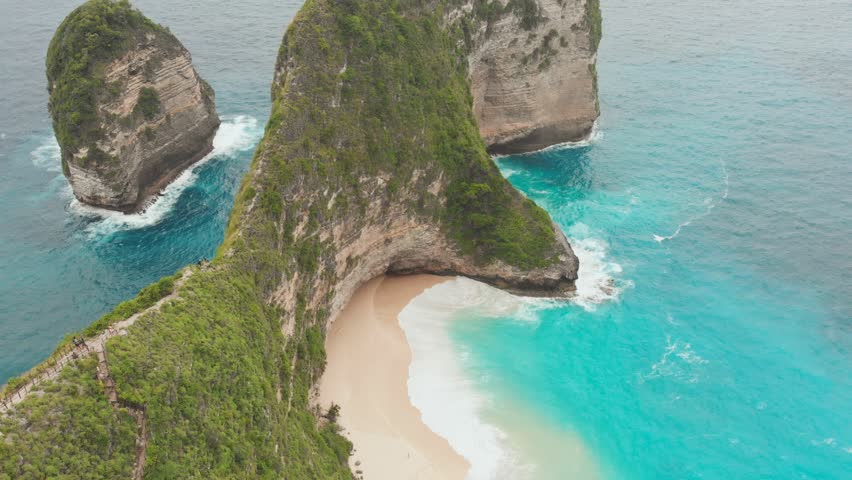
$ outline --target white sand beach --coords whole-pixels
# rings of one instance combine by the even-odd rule
[[[326,341],[328,364],[320,384],[320,402],[325,409],[333,402],[341,406],[340,424],[345,430],[344,434],[355,444],[355,453],[349,460],[353,471],[371,480],[395,479],[463,479],[469,470],[470,464],[451,447],[447,440],[436,434],[423,423],[420,411],[411,404],[407,388],[411,351],[398,321],[399,312],[416,296],[448,278],[427,275],[398,277],[378,277],[358,290],[347,306],[338,316],[331,327]]]

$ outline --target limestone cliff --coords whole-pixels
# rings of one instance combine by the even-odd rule
[[[183,170],[210,152],[219,121],[214,104],[214,91],[193,69],[190,54],[170,32],[146,18],[126,1],[91,0],[70,14],[57,30],[49,48],[47,64],[51,111],[55,132],[61,146],[63,170],[70,182],[75,196],[82,202],[100,207],[128,212],[141,208],[146,199],[169,183]]]
[[[307,306],[325,311],[331,320],[359,285],[385,272],[421,272],[464,275],[529,295],[563,296],[574,289],[578,262],[560,230],[539,207],[522,196],[504,180],[483,148],[468,101],[470,93],[460,50],[452,50],[453,27],[411,5],[399,19],[386,11],[385,1],[335,7],[329,1],[309,2],[286,34],[278,61],[273,88],[275,104],[247,191],[253,196],[242,213],[244,230],[260,219],[275,222],[281,230],[274,241],[284,248],[301,249],[313,243],[315,273],[286,278],[271,296],[273,303],[294,309],[300,289],[311,292]],[[303,18],[312,13],[310,24]]]
[[[463,27],[470,52],[468,57],[475,113],[481,134],[489,150],[494,153],[517,153],[537,150],[559,143],[579,140],[589,135],[599,112],[597,99],[596,54],[601,32],[601,20],[598,0],[468,0],[460,9],[451,11],[449,18]]]
[[[179,280],[164,279],[96,323],[83,334],[98,346],[97,361],[87,356],[58,375],[38,377],[38,369],[29,378],[47,378],[43,383],[15,380],[37,393],[0,410],[0,476],[19,477],[24,472],[43,477],[58,471],[70,477],[125,478],[353,478],[346,463],[352,447],[331,425],[319,426],[311,405],[311,389],[325,368],[324,335],[327,327],[359,285],[382,273],[427,272],[470,276],[519,293],[567,297],[574,288],[578,262],[562,233],[545,211],[515,190],[498,172],[479,133],[470,79],[471,44],[465,40],[464,22],[452,22],[450,11],[460,11],[457,3],[377,0],[308,0],[288,29],[279,52],[272,89],[273,107],[265,134],[237,196],[224,241],[211,265],[187,267]],[[99,396],[97,379],[107,379]]]

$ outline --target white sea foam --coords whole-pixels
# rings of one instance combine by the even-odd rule
[[[573,298],[573,302],[592,312],[599,304],[617,299],[624,288],[631,286],[629,281],[619,281],[615,278],[623,270],[619,264],[608,259],[608,246],[604,240],[593,237],[586,224],[578,223],[571,227],[567,233],[572,248],[579,261],[578,279],[576,283],[577,289]]]
[[[703,218],[710,214],[714,208],[728,198],[730,186],[729,183],[729,175],[724,160],[720,160],[720,164],[724,188],[722,192],[716,200],[712,198],[706,198],[704,202],[706,209],[701,213],[690,218],[684,222],[680,223],[672,234],[665,236],[654,234],[652,235],[654,240],[659,243],[673,239],[681,233],[682,229],[690,225],[694,222]]]
[[[438,434],[447,439],[453,448],[471,463],[468,479],[528,478],[533,470],[508,444],[506,434],[482,418],[482,411],[488,407],[488,398],[478,391],[472,380],[466,377],[459,364],[459,358],[449,336],[449,323],[458,316],[467,313],[483,317],[510,317],[516,320],[533,322],[538,321],[540,311],[564,305],[559,301],[515,296],[479,282],[464,278],[457,278],[433,287],[410,302],[398,316],[412,351],[408,388],[412,404],[421,411],[424,423]],[[581,262],[576,294],[571,301],[588,310],[594,310],[598,304],[615,299],[625,285],[619,286],[613,276],[622,271],[620,265],[607,260],[607,247],[604,241],[592,237],[586,225],[576,224],[569,233],[570,241]]]
[[[408,391],[413,405],[421,411],[424,423],[438,434],[447,439],[453,448],[472,464],[467,479],[478,480],[501,478],[517,478],[529,469],[522,464],[516,453],[507,445],[505,432],[482,419],[482,413],[489,400],[477,391],[472,381],[462,372],[448,332],[448,324],[463,311],[473,311],[479,316],[510,316],[522,319],[536,317],[529,309],[536,309],[536,301],[511,295],[478,282],[463,278],[457,278],[431,288],[408,304],[398,316],[412,351],[412,360],[409,372]]]
[[[573,142],[566,142],[553,145],[539,151],[542,152],[555,151],[567,149],[587,147],[598,142],[603,138],[604,134],[597,121],[595,121],[591,131],[587,137],[581,140]]]
[[[672,341],[671,336],[667,335],[665,350],[660,360],[652,365],[649,372],[644,374],[639,374],[639,383],[643,383],[649,380],[666,377],[671,377],[678,380],[685,381],[689,383],[696,383],[699,378],[699,369],[701,365],[708,364],[710,362],[697,354],[693,349],[691,343],[678,340]]]
[[[61,173],[60,147],[53,135],[45,138],[41,145],[30,153],[33,165],[41,169],[51,172]]]
[[[823,446],[842,451],[848,454],[852,454],[852,446],[841,446],[841,443],[837,441],[837,439],[833,437],[828,437],[823,439],[810,441],[811,445],[816,446]]]
[[[509,178],[519,173],[519,171],[514,169],[508,168],[500,168],[501,172],[504,177],[508,179]]]
[[[68,208],[74,215],[95,219],[86,229],[91,236],[102,236],[121,230],[131,230],[158,224],[170,212],[183,192],[197,181],[197,168],[213,158],[220,157],[230,157],[236,154],[253,148],[262,133],[255,118],[248,116],[240,115],[224,119],[214,139],[212,152],[183,172],[161,192],[143,212],[132,214],[126,214],[85,205],[73,198]],[[59,147],[53,139],[53,147],[43,146],[33,152],[34,161],[40,149],[55,157],[52,164],[59,165]],[[70,187],[66,190],[70,192]]]
[[[816,446],[820,445],[833,446],[831,447],[836,446],[837,442],[835,438],[830,437],[825,439],[817,440],[811,440],[811,444]]]

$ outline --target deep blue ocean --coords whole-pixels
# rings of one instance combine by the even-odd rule
[[[528,418],[577,440],[599,477],[610,479],[852,479],[852,23],[852,4],[847,0],[766,0],[742,1],[602,0],[604,34],[598,64],[602,116],[594,139],[588,145],[496,160],[509,181],[549,211],[570,237],[582,260],[580,296],[571,304],[543,304],[523,309],[523,315],[479,315],[473,308],[447,327],[461,369],[485,399],[482,415],[510,436],[522,434],[517,418]],[[0,19],[0,339],[0,383],[41,361],[64,335],[80,329],[148,283],[213,253],[222,238],[233,195],[267,119],[273,64],[282,33],[300,2],[251,1],[139,0],[133,2],[152,18],[170,27],[192,53],[198,71],[214,87],[223,124],[216,155],[182,180],[159,208],[136,220],[99,216],[75,205],[61,172],[48,118],[43,58],[53,30],[78,1],[0,2],[5,13]],[[526,432],[527,447],[539,452],[536,478],[568,479],[567,455],[548,447],[542,436]]]

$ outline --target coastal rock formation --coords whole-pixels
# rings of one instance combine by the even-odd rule
[[[472,49],[468,58],[472,86],[473,106],[480,132],[490,152],[506,154],[534,151],[559,143],[579,140],[588,136],[599,113],[597,97],[596,55],[601,33],[601,20],[598,0],[492,0],[491,2],[469,1],[455,17],[465,31],[466,40]]]
[[[238,194],[223,241],[212,264],[187,267],[193,272],[170,292],[153,285],[97,322],[88,336],[131,315],[139,315],[126,334],[110,337],[103,349],[116,395],[115,399],[91,398],[97,373],[84,360],[45,383],[27,381],[39,371],[12,383],[36,392],[0,415],[0,473],[18,479],[23,472],[125,478],[136,470],[151,478],[213,477],[314,479],[323,478],[352,479],[347,462],[353,446],[331,425],[318,424],[311,393],[325,366],[324,335],[330,323],[359,286],[382,273],[429,273],[466,275],[526,295],[569,296],[576,286],[578,261],[566,239],[544,210],[515,190],[501,174],[487,152],[474,111],[476,94],[471,92],[469,64],[477,49],[466,33],[476,11],[455,3],[441,4],[408,0],[308,0],[288,29],[279,52],[272,89],[273,106],[264,136]],[[145,412],[145,429],[140,429],[131,415],[116,415],[112,400]],[[79,470],[79,465],[99,465],[98,473]],[[565,0],[570,10],[583,5],[582,0]],[[132,445],[146,445],[146,455],[137,455]],[[169,295],[160,309],[144,309]],[[66,401],[83,392],[83,400]]]
[[[212,141],[220,122],[214,106],[214,91],[193,69],[190,54],[169,31],[146,18],[125,0],[91,0],[72,12],[59,27],[50,45],[47,60],[47,72],[54,129],[61,148],[63,171],[71,184],[74,194],[81,202],[99,207],[128,212],[140,209],[148,198],[164,187],[186,168],[212,151]]]
[[[318,271],[308,277],[301,274],[282,281],[271,295],[270,301],[287,311],[297,311],[300,298],[308,309],[328,312],[326,319],[330,323],[362,284],[382,274],[408,274],[425,273],[467,276],[522,295],[557,297],[567,296],[575,289],[578,261],[566,239],[557,226],[537,233],[555,238],[548,261],[540,267],[523,267],[498,259],[484,260],[473,254],[463,252],[459,247],[436,222],[415,216],[402,205],[388,199],[385,195],[386,183],[379,179],[363,179],[359,186],[370,200],[361,217],[354,221],[338,222],[326,229],[311,233],[306,222],[295,226],[292,234],[295,244],[310,243],[314,235],[318,235],[321,246],[317,256]],[[426,173],[418,170],[413,173],[415,182],[401,193],[403,204],[420,201],[419,193],[427,187],[417,181]],[[308,192],[295,192],[287,201],[295,201],[312,209],[316,201],[325,206],[330,198]],[[432,184],[435,200],[445,202],[446,188],[440,180]]]
[[[253,197],[246,207],[242,228],[250,228],[255,219],[272,217],[282,230],[275,243],[299,249],[312,244],[313,275],[286,278],[275,290],[270,301],[288,311],[296,309],[301,293],[308,309],[323,311],[329,322],[361,284],[383,273],[426,273],[464,275],[525,295],[564,296],[573,291],[579,263],[565,237],[544,212],[508,184],[486,153],[466,99],[470,94],[465,67],[451,71],[456,62],[479,58],[479,49],[428,51],[448,39],[430,29],[449,31],[452,42],[461,22],[432,17],[412,6],[408,12],[413,21],[394,17],[383,2],[368,2],[364,5],[335,7],[321,0],[305,5],[303,17],[313,13],[310,31],[302,18],[295,21],[285,37],[276,68],[272,116],[256,160],[255,171],[264,173],[253,178],[247,190]],[[375,38],[383,34],[402,44],[393,48]],[[382,23],[369,27],[368,15],[376,15]],[[287,183],[269,172],[286,172]],[[380,59],[375,56],[377,48],[384,54]]]

